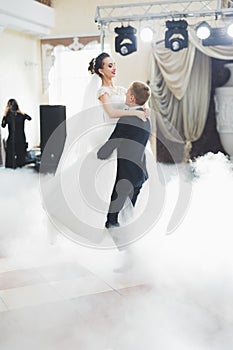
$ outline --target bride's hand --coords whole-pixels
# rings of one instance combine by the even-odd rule
[[[149,118],[150,116],[150,108],[146,108],[145,106],[144,111],[146,118]]]
[[[146,121],[147,117],[146,112],[145,110],[141,111],[142,110],[134,110],[135,114],[134,115],[140,119],[144,121]]]

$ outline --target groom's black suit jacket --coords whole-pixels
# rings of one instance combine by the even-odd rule
[[[105,144],[101,147],[97,153],[98,159],[106,159],[110,156],[114,149],[117,149],[117,171],[116,182],[122,179],[126,179],[130,181],[134,187],[141,187],[143,183],[147,180],[148,176],[146,164],[145,148],[151,132],[151,125],[149,119],[143,121],[137,117],[133,116],[120,117],[113,132]]]

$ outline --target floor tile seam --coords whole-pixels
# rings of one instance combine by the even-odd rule
[[[63,302],[65,301],[69,301],[69,299],[65,299],[59,298],[58,300],[49,301],[41,302],[37,303],[39,304],[30,304],[21,306],[13,307],[8,307],[10,306],[6,305],[7,310],[0,311],[0,313],[7,312],[9,312],[19,310],[28,309],[43,306],[50,305]],[[4,304],[7,304],[4,302],[3,300]]]
[[[17,286],[10,288],[1,288],[0,286],[0,292],[6,290],[14,289],[22,287],[37,285],[43,284],[47,284],[51,282],[69,281],[74,279],[73,277],[64,279],[60,279],[50,280],[50,279],[45,277],[39,270],[39,268],[31,268],[29,269],[12,270],[1,273],[0,272],[0,276],[1,278],[1,274],[6,274],[6,273],[14,271],[14,272],[19,271],[35,270],[36,274],[41,278],[41,281],[33,283],[26,283],[22,285]],[[94,273],[88,270],[88,275],[86,276],[84,275],[77,278],[93,277],[97,277]]]
[[[0,290],[0,299],[4,293],[9,291],[9,292],[14,290],[14,291],[26,289],[24,288],[37,287],[49,286],[51,290],[52,289],[55,289],[51,287],[53,286],[50,286],[50,285],[47,281],[43,283],[31,284],[22,286],[13,288],[11,288]]]
[[[2,312],[6,311],[10,310],[9,309],[6,303],[2,297],[0,295],[0,300],[2,303],[6,308],[7,309],[2,311]],[[0,310],[0,312],[1,312],[1,311]]]
[[[56,283],[70,281],[78,281],[78,279],[73,279],[69,280],[65,280],[55,281],[50,281],[49,284],[50,285],[51,283],[51,287],[58,293],[59,293],[58,289],[52,284]],[[81,296],[97,294],[105,291],[96,292],[96,291],[94,292],[86,292],[79,295],[78,297]],[[102,280],[102,279],[99,278],[97,279],[107,287],[109,288],[108,291],[112,291],[113,289],[110,285]],[[71,297],[69,298],[64,296],[63,294],[58,294],[61,295],[65,300],[70,299],[74,299]],[[83,279],[90,278],[89,276],[87,277],[83,277]],[[93,277],[96,277],[94,274]]]
[[[0,286],[0,292],[3,291],[8,290],[15,289],[23,287],[38,285],[41,285],[48,284],[48,282],[44,276],[37,271],[33,268],[34,269],[27,269],[29,270],[33,270],[31,271],[35,270],[36,274],[42,279],[37,282],[36,280],[31,283],[26,282],[21,284],[21,285],[16,286],[9,288],[1,288]],[[13,270],[16,271],[28,271],[23,269],[21,270]],[[1,278],[1,273],[0,276]]]

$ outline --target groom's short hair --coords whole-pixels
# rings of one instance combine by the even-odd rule
[[[135,81],[131,84],[130,89],[135,98],[137,104],[141,106],[145,104],[147,102],[151,95],[151,90],[149,86],[143,82],[139,81]]]

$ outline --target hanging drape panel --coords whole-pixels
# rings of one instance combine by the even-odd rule
[[[189,42],[190,42],[200,51],[204,54],[210,57],[217,58],[215,59],[229,60],[233,60],[233,46],[229,45],[230,46],[203,46],[200,39],[197,38],[194,28],[190,28],[189,31]]]
[[[181,50],[177,52],[174,52],[164,47],[164,43],[154,46],[153,52],[161,72],[165,82],[167,86],[175,97],[180,101],[182,99],[186,91],[189,81],[195,55],[195,46],[193,45],[189,46],[189,48],[185,50]]]
[[[194,28],[189,27],[189,45],[187,49],[182,50],[175,52],[165,48],[164,43],[153,46],[153,56],[151,81],[152,97],[150,103],[152,110],[152,125],[158,124],[161,131],[167,139],[171,141],[185,144],[184,156],[184,160],[189,159],[189,153],[191,149],[192,142],[199,139],[203,131],[206,121],[209,105],[211,82],[211,62],[210,57],[227,60],[233,60],[233,46],[203,46],[201,40],[197,38]]]
[[[180,102],[176,98],[169,89],[164,79],[159,67],[156,59],[154,59],[151,64],[152,71],[150,83],[151,90],[151,94],[150,105],[151,109],[152,127],[157,123],[159,126],[165,137],[169,139],[174,142],[183,142],[183,135],[178,134],[183,130],[182,124],[181,113],[181,106]],[[157,119],[155,124],[154,119]]]
[[[209,57],[203,54],[197,49],[196,52],[189,83],[185,94],[183,98],[183,124],[185,140],[185,144],[184,161],[188,161],[191,148],[192,142],[198,140],[202,134],[204,129],[208,113],[210,97],[211,85],[211,61]]]
[[[189,153],[191,149],[191,143],[199,138],[203,131],[206,121],[209,104],[211,76],[210,61],[209,57],[199,52],[191,42],[188,49],[177,52],[173,52],[165,48],[163,44],[154,46],[153,51],[154,60],[150,84],[152,92],[151,105],[152,111],[152,118],[155,118],[164,136],[171,141],[185,144],[184,157],[185,162],[189,157]]]

